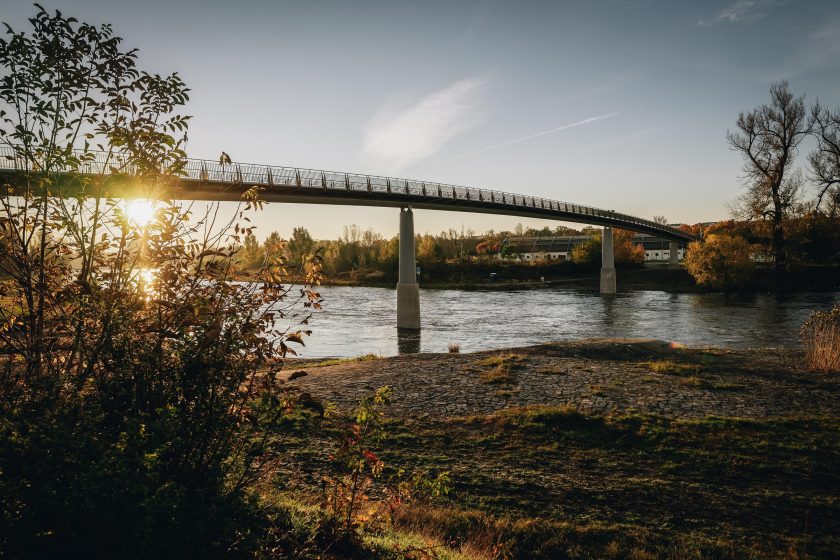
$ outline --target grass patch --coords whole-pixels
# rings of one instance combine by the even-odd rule
[[[349,358],[340,358],[321,360],[315,360],[311,361],[305,360],[290,362],[296,366],[309,368],[326,367],[335,365],[369,361],[381,359],[383,357],[375,354],[366,354],[360,356]]]
[[[830,558],[840,549],[840,419],[829,417],[778,418],[758,421],[713,417],[696,420],[674,420],[646,414],[588,415],[570,406],[534,406],[501,410],[493,415],[446,419],[432,418],[389,421],[381,456],[388,470],[419,469],[431,472],[450,471],[453,484],[451,494],[408,507],[396,517],[393,533],[380,533],[376,542],[386,549],[404,551],[409,543],[446,543],[445,553],[472,558],[684,558]],[[329,448],[311,445],[316,434],[287,449],[289,460],[313,472],[328,463]],[[321,430],[329,430],[329,419],[320,421]],[[310,489],[317,496],[317,475]]]
[[[648,368],[651,372],[664,375],[687,376],[695,375],[700,373],[701,369],[700,365],[683,363],[668,360],[653,361],[645,362],[641,364]]]
[[[506,364],[509,365],[519,365],[527,361],[527,357],[522,354],[514,353],[506,353],[504,354],[499,354],[488,356],[476,362],[476,365],[485,367],[490,366],[497,366]]]
[[[489,370],[485,370],[480,374],[480,378],[484,383],[493,385],[504,384],[511,384],[517,382],[513,374],[511,365],[507,363],[499,363],[497,366]]]

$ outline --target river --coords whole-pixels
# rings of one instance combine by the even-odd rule
[[[829,309],[840,299],[840,292],[799,293],[783,295],[761,294],[725,297],[721,294],[671,293],[660,291],[638,291],[622,293],[615,297],[603,297],[593,292],[558,287],[525,290],[485,291],[457,290],[421,290],[422,332],[418,335],[399,336],[396,327],[396,298],[394,289],[365,287],[328,287],[319,290],[324,298],[323,309],[314,313],[309,326],[313,331],[300,355],[304,357],[351,357],[370,353],[387,356],[405,352],[446,352],[449,344],[459,344],[462,352],[518,346],[589,337],[636,337],[662,339],[691,346],[742,347],[779,347],[797,344],[799,327],[812,311]]]

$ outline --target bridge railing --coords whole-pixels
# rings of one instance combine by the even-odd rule
[[[236,163],[224,164],[209,160],[187,159],[182,178],[194,181],[258,185],[264,187],[290,187],[308,190],[367,192],[400,196],[423,197],[436,200],[445,199],[464,201],[478,201],[484,204],[549,210],[554,212],[599,218],[639,225],[668,235],[691,239],[692,235],[672,227],[634,216],[603,209],[566,202],[495,190],[382,176],[357,174],[278,166]],[[115,171],[127,173],[133,172],[124,155],[119,153],[88,152],[78,154],[82,161],[76,168],[56,170],[89,174],[107,174]],[[0,151],[0,169],[16,171],[32,171],[33,164],[26,162],[11,146],[1,146]]]

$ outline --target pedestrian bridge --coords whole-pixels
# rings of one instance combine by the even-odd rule
[[[398,327],[419,329],[419,291],[415,271],[413,209],[422,209],[497,214],[572,222],[603,226],[603,263],[601,277],[601,293],[616,293],[612,238],[612,227],[654,235],[671,240],[671,263],[675,266],[678,246],[696,238],[689,232],[631,215],[574,203],[495,190],[408,179],[290,167],[188,159],[184,171],[166,197],[175,200],[237,201],[246,190],[256,185],[262,188],[260,199],[273,202],[391,207],[400,208],[400,276],[398,286]],[[132,174],[132,165],[126,164],[122,155],[88,151],[77,168],[64,170],[89,175]],[[7,146],[0,148],[0,180],[18,188],[22,185],[20,179],[32,170],[32,165]],[[108,190],[109,197],[138,197],[134,187],[116,182]]]

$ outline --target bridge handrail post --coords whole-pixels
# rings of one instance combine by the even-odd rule
[[[369,193],[372,192],[372,187],[371,183],[370,176],[367,176],[366,178],[367,186],[367,190]]]
[[[426,194],[426,189],[425,182],[421,182],[421,187],[422,195],[425,197],[427,193]]]
[[[239,164],[237,164],[236,167],[236,172],[237,182],[241,184],[242,182],[242,176],[241,169]]]
[[[267,183],[269,186],[273,186],[273,176],[270,165],[266,167],[267,175]]]
[[[349,174],[345,174],[345,187],[347,191],[350,191],[350,183]]]
[[[387,179],[386,177],[386,185],[387,193],[390,194],[391,194],[391,186],[390,179]]]
[[[324,172],[321,173],[322,188],[325,190],[327,189],[326,177]]]
[[[295,176],[296,184],[298,188],[302,188],[302,182],[299,169],[295,169]]]

